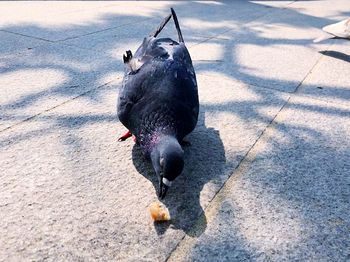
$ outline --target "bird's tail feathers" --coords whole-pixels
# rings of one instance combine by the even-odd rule
[[[163,20],[160,24],[155,31],[152,32],[149,36],[153,37],[157,37],[158,35],[169,21],[172,16],[173,18],[178,35],[179,41],[180,42],[184,43],[184,41],[179,24],[176,13],[175,12],[173,8],[171,8],[171,14],[170,14],[166,17]]]
[[[181,31],[178,21],[177,16],[173,8],[171,8],[171,11],[175,25],[178,35],[179,41],[180,42],[184,43],[184,41]]]
[[[164,18],[162,22],[160,24],[155,31],[152,32],[149,36],[153,37],[157,37],[157,36],[162,30],[168,22],[172,16],[172,14],[170,14],[165,18]]]

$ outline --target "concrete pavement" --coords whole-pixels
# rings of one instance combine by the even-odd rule
[[[311,41],[320,35],[320,27],[350,16],[349,2],[345,0],[328,1],[275,1],[115,2],[0,2],[0,33],[0,261],[167,261],[305,261],[348,261],[350,257],[350,164],[350,107],[350,41],[333,39],[316,45]],[[168,12],[171,5],[176,10],[197,74],[201,107],[198,126],[188,138],[192,145],[185,149],[185,169],[164,200],[173,218],[169,223],[153,224],[148,212],[148,205],[156,199],[157,178],[133,141],[118,143],[116,138],[126,130],[116,118],[116,99],[123,73],[122,54],[128,49],[134,50]],[[162,35],[174,35],[174,27],[170,24]]]

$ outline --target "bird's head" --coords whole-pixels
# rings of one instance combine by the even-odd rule
[[[181,173],[183,169],[184,165],[184,153],[181,147],[176,138],[169,136],[162,136],[158,141],[151,153],[151,158],[153,167],[158,176],[159,180],[159,198],[163,199],[172,183]]]

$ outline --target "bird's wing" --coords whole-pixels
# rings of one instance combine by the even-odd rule
[[[133,107],[142,97],[144,93],[142,86],[143,82],[145,78],[145,73],[130,74],[126,73],[124,77],[121,89],[119,93],[117,107],[118,117],[122,124],[128,128],[129,128],[130,113]]]
[[[127,56],[124,57],[124,62],[126,66],[125,70],[125,74],[121,90],[119,94],[118,103],[118,116],[121,122],[128,128],[130,117],[130,113],[134,105],[148,92],[147,89],[154,85],[148,83],[147,85],[148,80],[155,72],[154,79],[160,79],[164,78],[163,74],[167,71],[164,67],[169,67],[165,64],[172,65],[173,56],[182,44],[184,47],[184,42],[178,21],[174,10],[171,7],[171,14],[166,17],[160,24],[155,31],[151,33],[148,37],[145,38],[133,57],[130,51],[127,51]],[[181,45],[177,42],[169,38],[157,38],[158,35],[170,19],[172,17],[173,17],[175,25]],[[187,55],[189,58],[189,55],[186,48]],[[190,57],[189,60],[191,64]]]

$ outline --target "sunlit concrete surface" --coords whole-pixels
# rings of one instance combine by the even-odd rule
[[[349,142],[350,126],[350,41],[336,39],[315,44],[311,41],[321,34],[320,28],[350,16],[350,6],[348,0],[302,1],[241,1],[116,2],[0,2],[0,261],[297,261],[348,261],[350,257],[350,146]],[[172,221],[154,225],[148,212],[148,205],[156,199],[158,179],[133,141],[117,142],[118,136],[126,131],[116,117],[116,100],[123,76],[122,54],[129,49],[134,50],[169,12],[170,6],[175,9],[196,70],[201,107],[198,125],[188,139],[192,145],[185,148],[185,170],[169,191],[164,202],[171,212]],[[170,23],[161,35],[176,38],[174,26]]]

